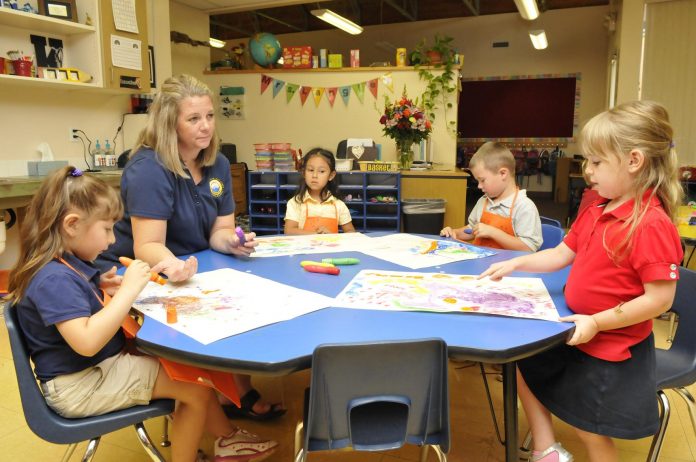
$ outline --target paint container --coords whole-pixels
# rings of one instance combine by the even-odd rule
[[[399,67],[405,67],[406,65],[406,48],[397,48],[396,51],[396,66]]]

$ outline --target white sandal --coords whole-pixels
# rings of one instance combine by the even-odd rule
[[[569,452],[562,447],[561,443],[557,442],[548,447],[546,450],[538,453],[535,450],[530,457],[529,462],[535,462],[540,461],[555,451],[558,455],[558,462],[573,462],[574,458]]]

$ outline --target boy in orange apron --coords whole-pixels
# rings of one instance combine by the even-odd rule
[[[294,197],[289,200],[287,205],[284,230],[285,234],[318,234],[339,233],[339,227],[345,232],[355,232],[350,213],[344,202],[337,198],[337,185],[334,180],[336,175],[334,155],[330,152],[320,148],[316,148],[309,151],[302,160],[301,168],[302,176],[298,190]]]
[[[478,188],[484,193],[475,206],[469,216],[469,226],[453,229],[447,226],[439,234],[482,246],[512,250],[537,251],[543,241],[539,214],[535,205],[526,195],[526,191],[518,189],[515,180],[515,160],[513,155],[503,144],[496,142],[487,142],[481,146],[471,159],[469,164],[472,175],[478,182]]]

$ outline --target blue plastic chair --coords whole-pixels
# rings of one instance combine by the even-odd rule
[[[24,338],[18,323],[16,310],[7,303],[4,310],[4,317],[8,332],[25,420],[32,431],[42,439],[55,444],[68,444],[63,460],[69,460],[78,442],[89,440],[82,461],[91,461],[97,448],[102,435],[115,431],[133,424],[140,442],[153,461],[165,461],[150,439],[142,423],[146,419],[169,415],[174,409],[174,401],[169,399],[155,400],[148,405],[138,406],[93,417],[71,419],[62,417],[56,413],[47,405],[38,385],[31,367],[29,353]]]
[[[540,220],[542,224],[546,224],[558,227],[559,228],[563,228],[563,227],[560,221],[558,220],[546,217],[540,216]]]
[[[680,277],[677,284],[676,295],[671,310],[678,316],[678,326],[669,350],[656,349],[656,370],[658,403],[660,410],[660,426],[653,439],[647,461],[654,462],[658,459],[671,413],[669,400],[665,390],[671,389],[684,399],[687,405],[694,430],[696,432],[696,408],[694,398],[685,387],[696,382],[696,308],[695,304],[696,296],[696,272],[685,268],[679,267]]]
[[[305,395],[305,421],[298,423],[295,434],[295,462],[304,462],[309,451],[334,450],[349,447],[359,451],[379,451],[399,448],[407,443],[422,446],[421,460],[426,460],[429,445],[433,448],[441,461],[446,462],[445,454],[449,448],[449,405],[447,371],[447,347],[440,338],[410,341],[320,345],[313,352],[311,387]]]
[[[548,224],[542,222],[542,231],[543,243],[539,249],[540,251],[546,249],[555,247],[562,242],[564,236],[564,232],[563,228]]]

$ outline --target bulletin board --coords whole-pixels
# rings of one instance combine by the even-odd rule
[[[479,142],[493,139],[510,143],[543,142],[565,143],[574,142],[578,126],[580,91],[580,74],[490,77],[463,79],[458,111],[458,129],[460,141]]]

